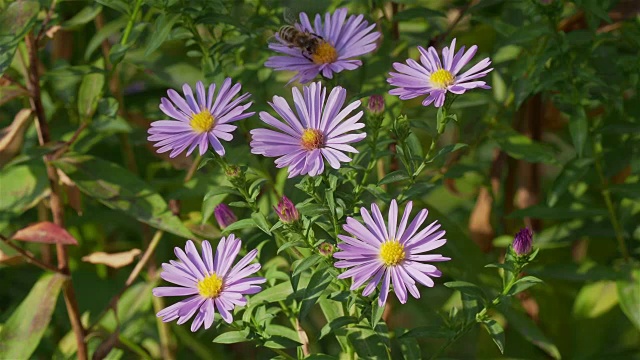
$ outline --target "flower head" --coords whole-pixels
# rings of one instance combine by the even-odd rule
[[[321,255],[325,256],[329,256],[333,254],[335,250],[334,246],[332,244],[325,242],[322,242],[318,248],[318,251]]]
[[[387,225],[376,203],[371,205],[371,214],[363,207],[361,213],[365,225],[350,217],[342,228],[353,236],[337,235],[344,242],[337,244],[340,251],[335,253],[334,257],[341,260],[334,263],[337,268],[351,268],[337,277],[341,279],[352,277],[353,282],[350,290],[355,290],[367,282],[362,294],[366,296],[370,295],[381,281],[382,282],[379,300],[379,305],[384,307],[391,285],[401,303],[407,303],[407,291],[416,298],[421,298],[415,282],[430,287],[435,286],[431,277],[441,277],[441,272],[434,266],[423,262],[432,262],[447,261],[451,259],[438,254],[421,254],[443,246],[446,242],[444,230],[437,231],[440,227],[436,220],[418,233],[418,230],[427,217],[428,210],[422,209],[409,225],[409,217],[412,207],[412,202],[408,202],[398,227],[398,207],[394,199],[390,205]]]
[[[293,70],[298,72],[291,81],[298,80],[302,83],[310,82],[320,73],[327,78],[332,78],[334,73],[338,73],[344,70],[353,70],[362,65],[361,61],[353,58],[369,53],[376,48],[375,42],[382,34],[373,30],[376,25],[363,20],[363,15],[351,16],[347,19],[347,8],[339,8],[332,14],[326,12],[324,25],[320,14],[316,14],[313,27],[310,22],[308,16],[304,13],[299,13],[300,23],[295,25],[298,30],[306,33],[316,39],[312,51],[293,46],[278,34],[276,34],[276,43],[269,44],[269,48],[285,55],[270,57],[264,65],[279,70]]]
[[[282,199],[278,203],[274,209],[282,222],[288,224],[295,222],[299,219],[299,213],[292,201],[283,195]]]
[[[238,220],[237,217],[229,206],[225,204],[220,204],[215,207],[214,211],[214,215],[221,229],[225,228]]]
[[[380,114],[384,111],[385,107],[384,97],[381,95],[371,95],[368,100],[367,107],[370,113],[375,115],[379,115]]]
[[[442,51],[442,63],[434,47],[429,47],[427,51],[423,47],[417,46],[421,54],[420,63],[408,58],[406,65],[401,63],[394,63],[392,67],[400,73],[390,72],[391,77],[387,79],[388,83],[399,88],[391,90],[389,94],[398,96],[403,100],[410,99],[428,94],[422,103],[425,107],[433,103],[437,107],[443,107],[446,93],[462,94],[468,90],[476,88],[489,89],[485,81],[476,80],[487,75],[494,68],[488,68],[492,62],[489,58],[485,58],[465,72],[459,75],[458,74],[464,66],[468,64],[477,51],[477,45],[472,46],[466,53],[464,45],[455,55],[456,38],[452,40],[451,47],[445,47]]]
[[[241,84],[231,85],[231,78],[226,78],[216,96],[215,95],[216,84],[211,84],[207,93],[202,82],[196,83],[196,98],[188,84],[183,85],[184,98],[173,89],[167,90],[168,98],[161,98],[160,110],[173,120],[160,120],[151,123],[148,140],[157,143],[153,145],[158,148],[157,153],[163,153],[171,150],[170,157],[175,157],[186,150],[189,156],[198,146],[200,155],[205,154],[208,149],[209,145],[222,157],[226,152],[219,139],[230,141],[233,137],[232,133],[237,127],[231,123],[252,116],[254,112],[243,112],[251,106],[251,102],[241,105],[251,94],[246,93],[234,99],[241,89]]]
[[[518,256],[526,255],[530,253],[532,249],[533,235],[532,231],[528,228],[523,228],[516,234],[512,245],[514,250]]]
[[[284,121],[280,121],[266,112],[260,112],[260,119],[278,131],[267,129],[252,129],[251,153],[277,158],[275,163],[278,168],[288,166],[289,177],[308,174],[314,177],[324,171],[324,159],[335,169],[340,168],[340,162],[348,162],[352,161],[344,152],[358,153],[356,149],[349,145],[365,138],[367,134],[361,133],[355,134],[349,132],[365,127],[357,121],[363,116],[362,110],[349,118],[350,113],[360,106],[360,101],[355,101],[342,109],[346,96],[346,90],[341,87],[335,87],[326,99],[326,90],[319,81],[303,87],[304,96],[296,87],[292,89],[296,113],[294,113],[283,97],[274,96],[271,106]]]
[[[175,248],[175,253],[179,260],[161,264],[164,271],[160,274],[163,279],[180,286],[164,287],[157,287],[153,289],[153,294],[158,297],[171,296],[190,296],[162,310],[156,315],[166,322],[176,320],[179,325],[185,323],[195,315],[191,327],[191,331],[195,332],[204,324],[205,329],[210,328],[214,320],[214,314],[216,309],[227,323],[232,323],[232,312],[235,306],[244,306],[247,302],[244,295],[257,293],[261,291],[259,284],[266,283],[266,279],[259,277],[246,278],[260,269],[261,265],[257,263],[249,264],[257,255],[257,249],[251,251],[232,267],[234,260],[240,251],[241,241],[232,234],[225,238],[221,239],[214,255],[210,243],[206,240],[202,242],[202,257],[191,240],[187,241],[185,251],[178,247]]]

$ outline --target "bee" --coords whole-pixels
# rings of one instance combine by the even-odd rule
[[[298,48],[302,51],[302,55],[307,59],[311,60],[310,56],[314,54],[323,40],[321,36],[304,30],[300,30],[294,26],[286,25],[279,28],[278,35],[282,41],[286,43],[291,48]]]
[[[280,27],[277,33],[277,37],[290,48],[297,48],[301,50],[302,56],[311,61],[312,61],[312,57],[324,40],[321,36],[303,29],[295,20],[291,13],[285,10],[285,20],[290,24]]]

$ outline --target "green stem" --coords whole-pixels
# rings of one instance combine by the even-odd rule
[[[339,230],[338,220],[334,211],[330,211],[332,223],[334,230],[334,235],[337,237],[340,231]],[[331,188],[328,171],[324,171],[322,175],[323,180],[325,183],[328,189],[330,189]],[[335,198],[334,201],[335,203]],[[327,204],[328,206],[328,201]]]
[[[354,191],[354,203],[352,207],[356,207],[358,200],[366,185],[368,178],[376,165],[378,160],[377,157],[377,149],[380,126],[383,120],[382,118],[372,120],[379,125],[372,129],[371,135],[372,137],[370,144],[370,150],[371,152],[368,164],[360,183],[356,184]],[[370,115],[373,116],[382,116],[380,115]]]
[[[602,185],[602,189],[601,192],[607,208],[609,217],[613,227],[618,245],[619,250],[626,262],[630,262],[630,255],[627,247],[625,241],[622,227],[619,221],[611,198],[609,186],[604,174],[601,162],[602,150],[602,144],[598,141],[594,141],[595,159],[595,167]]]
[[[120,44],[124,46],[127,42],[133,27],[135,20],[136,19],[141,7],[143,1],[141,0],[136,0],[135,6],[130,18],[129,19],[124,32]]]
[[[486,316],[489,310],[500,304],[500,300],[508,293],[517,280],[518,276],[524,266],[518,264],[516,268],[513,272],[513,275],[500,294],[492,300],[489,304],[485,305],[481,311],[476,314],[476,321],[469,322],[444,344],[429,358],[432,359],[437,359],[446,350],[464,335],[470,331],[477,324],[481,322]]]

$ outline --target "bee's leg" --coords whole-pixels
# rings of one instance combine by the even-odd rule
[[[317,37],[322,40],[323,40],[325,39],[321,36],[317,34],[313,33],[310,33],[313,35]]]
[[[308,56],[303,52],[302,51],[302,56],[308,60],[311,61],[313,61],[313,59]]]

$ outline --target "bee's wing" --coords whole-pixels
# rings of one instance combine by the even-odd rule
[[[277,32],[275,33],[267,39],[267,43],[270,44],[277,44],[281,45],[282,43],[279,39]]]
[[[295,25],[295,24],[299,23],[299,13],[296,12],[289,8],[284,8],[283,14],[283,18],[285,22],[291,25]]]

